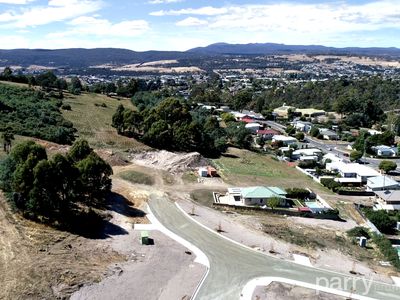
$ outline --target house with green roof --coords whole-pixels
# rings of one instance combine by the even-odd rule
[[[223,199],[226,204],[246,206],[252,206],[257,205],[262,206],[268,204],[268,200],[272,198],[281,198],[281,205],[286,205],[286,192],[282,189],[278,187],[253,186],[253,187],[243,187],[228,188],[228,192]]]

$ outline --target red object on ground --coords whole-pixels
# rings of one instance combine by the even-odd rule
[[[298,211],[303,212],[311,212],[311,209],[307,207],[298,207]]]
[[[207,167],[208,176],[213,177],[217,176],[217,172],[216,169],[210,166]]]

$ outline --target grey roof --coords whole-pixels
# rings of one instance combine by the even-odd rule
[[[398,182],[387,176],[374,176],[376,177],[371,177],[367,179],[367,186],[371,188],[379,188],[387,186],[398,186],[399,184]]]
[[[374,192],[377,196],[386,201],[400,201],[400,190],[387,190],[385,191],[376,191]]]

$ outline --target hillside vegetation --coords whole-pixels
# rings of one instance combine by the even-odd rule
[[[43,92],[31,89],[14,86],[7,84],[0,83],[0,131],[4,131],[8,130],[16,134],[26,136],[35,137],[62,144],[71,144],[75,138],[74,136],[75,130],[72,123],[64,119],[59,109],[62,105],[62,101],[48,95]]]
[[[83,93],[80,95],[67,95],[64,99],[64,103],[70,105],[71,110],[64,110],[63,113],[64,118],[73,123],[79,137],[88,141],[91,146],[97,149],[108,149],[125,151],[133,148],[142,150],[145,146],[134,139],[123,136],[117,134],[116,130],[111,125],[112,121],[112,117],[120,103],[134,110],[130,100],[123,98],[119,100],[99,94],[87,93]]]

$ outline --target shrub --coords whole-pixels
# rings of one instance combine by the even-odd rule
[[[62,104],[61,109],[71,111],[72,108],[71,107],[69,104]]]
[[[312,160],[307,160],[309,161],[300,161],[298,165],[301,168],[305,169],[310,168],[314,168],[316,166],[316,162]]]
[[[337,182],[332,178],[322,178],[320,181],[322,185],[330,189],[335,192],[341,187],[341,184]]]
[[[350,237],[359,237],[363,236],[367,238],[368,239],[370,239],[370,235],[368,231],[369,230],[364,227],[360,226],[357,226],[347,231],[347,235]]]
[[[310,193],[307,189],[299,188],[291,188],[286,190],[288,199],[289,198],[300,199],[304,199],[309,198],[310,194]]]
[[[386,211],[381,210],[377,211],[369,210],[365,212],[367,217],[381,232],[386,233],[391,233],[396,225],[396,221],[390,217]]]
[[[374,234],[372,238],[373,238],[373,242],[377,245],[381,252],[390,263],[398,270],[400,270],[400,259],[396,250],[392,245],[391,243],[385,236],[381,235]]]

